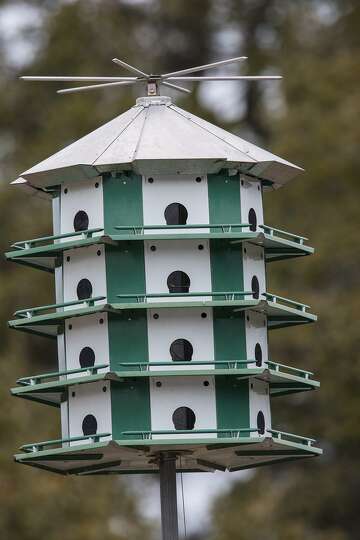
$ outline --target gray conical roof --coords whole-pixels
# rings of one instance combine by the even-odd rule
[[[245,140],[175,106],[168,97],[147,97],[138,99],[134,107],[21,174],[28,184],[38,188],[46,187],[70,181],[78,181],[91,178],[108,171],[133,169],[136,173],[147,175],[151,174],[184,173],[202,174],[215,173],[224,168],[241,170],[248,174],[274,183],[274,188],[279,187],[295,177],[302,169],[285,160],[250,143]]]

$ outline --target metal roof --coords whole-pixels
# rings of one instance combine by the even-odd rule
[[[135,106],[21,174],[22,179],[29,185],[39,189],[71,181],[79,181],[89,179],[109,171],[132,170],[141,175],[180,173],[205,174],[217,172],[222,169],[237,169],[253,176],[272,182],[274,188],[280,187],[296,176],[303,169],[230,133],[174,105],[169,97],[157,96],[138,98]]]

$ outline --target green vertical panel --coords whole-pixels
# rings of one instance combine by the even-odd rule
[[[242,250],[242,244],[233,245],[227,240],[210,240],[210,257],[211,271],[212,289],[214,292],[231,291],[243,291],[244,289],[243,267]]]
[[[142,177],[131,172],[127,172],[114,175],[109,174],[103,175],[104,218],[104,229],[107,234],[119,234],[119,231],[115,229],[115,226],[124,225],[143,225],[142,196]]]
[[[248,428],[250,420],[249,405],[249,383],[247,379],[239,381],[236,377],[222,376],[216,378],[216,398],[217,420],[217,425],[218,429],[237,428]],[[248,436],[249,434],[245,432],[243,436]]]
[[[228,171],[220,171],[221,173],[208,175],[209,216],[210,222],[215,224],[224,223],[240,223],[240,217],[241,213],[240,204],[240,186],[239,175],[228,176]]]
[[[129,367],[119,365],[123,363],[148,362],[148,349],[147,326],[147,319],[145,310],[135,310],[124,314],[114,314],[110,313],[108,317],[109,339],[110,361],[110,366],[112,371],[129,370]]]
[[[130,438],[123,435],[122,432],[127,431],[148,431],[151,429],[150,410],[150,400],[149,383],[148,379],[137,378],[121,382],[112,382],[111,387],[112,426],[113,439]]]
[[[246,360],[246,340],[245,319],[244,312],[233,313],[230,309],[216,308],[213,311],[214,346],[215,352],[215,360]]]
[[[217,425],[218,429],[231,428],[244,428],[249,427],[249,399],[248,380],[238,381],[236,377],[228,376],[216,377],[216,393]],[[234,313],[228,309],[215,308],[213,314],[215,357],[216,360],[246,360],[246,341],[245,316],[243,312]]]
[[[229,176],[227,171],[222,171],[218,174],[208,175],[209,218],[210,222],[214,224],[231,224],[240,223],[240,186],[239,175]],[[239,291],[243,290],[243,270],[241,244],[235,245],[231,245],[229,241],[215,240],[211,240],[210,243],[212,286],[212,291]]]
[[[140,241],[134,241],[132,242],[121,242],[117,247],[107,246],[105,250],[106,256],[107,297],[109,303],[113,303],[125,301],[128,302],[128,299],[123,300],[117,297],[118,294],[145,294],[145,274],[144,251],[144,244]]]

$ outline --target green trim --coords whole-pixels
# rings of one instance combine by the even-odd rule
[[[239,232],[233,230],[236,225],[213,225],[210,232],[187,233],[182,234],[154,233],[145,234],[141,233],[102,235],[83,238],[66,242],[60,242],[24,249],[18,249],[5,253],[5,259],[21,264],[50,272],[61,263],[59,255],[67,250],[99,244],[110,245],[118,245],[124,242],[130,242],[137,241],[141,243],[146,240],[181,240],[185,239],[192,240],[221,240],[234,246],[241,244],[246,241],[265,247],[265,257],[267,262],[310,255],[315,252],[313,248],[288,239],[273,235],[254,232]],[[197,228],[209,228],[208,224],[198,224]],[[125,230],[143,230],[128,226]],[[45,257],[50,260],[45,263],[40,260]],[[82,235],[87,235],[90,231],[83,231]],[[289,233],[283,233],[291,237],[296,236]],[[70,235],[66,235],[59,235],[59,238]],[[34,242],[39,239],[34,239],[28,242]],[[224,229],[219,232],[218,227]],[[167,230],[173,227],[166,226]],[[156,230],[151,225],[150,229]],[[162,226],[157,226],[160,231]],[[192,224],[191,228],[196,227]],[[47,237],[51,239],[55,237]],[[215,227],[217,232],[214,232]],[[276,230],[272,228],[267,229]]]
[[[142,177],[131,171],[121,173],[112,173],[103,175],[103,189],[104,211],[104,227],[105,233],[110,234],[116,233],[116,225],[123,225],[132,224],[135,226],[143,225],[142,194]]]
[[[146,311],[134,311],[127,316],[122,313],[109,313],[108,318],[109,351],[110,357],[110,365],[112,371],[122,371],[121,363],[124,358],[129,363],[136,363],[140,359],[145,363],[148,359],[148,343],[147,320],[147,315]]]
[[[17,379],[17,384],[27,386],[32,386],[37,385],[42,383],[42,379],[48,379],[50,378],[79,373],[84,373],[89,372],[90,375],[96,374],[99,369],[104,369],[110,366],[107,364],[98,364],[90,367],[73,369],[47,373],[42,374],[28,377],[25,377]]]
[[[67,398],[68,388],[79,384],[88,384],[103,380],[108,380],[112,381],[111,390],[123,391],[124,385],[135,380],[148,380],[161,377],[199,377],[210,376],[215,377],[215,384],[218,407],[217,414],[219,428],[228,428],[229,424],[223,424],[223,418],[229,418],[233,415],[232,425],[248,425],[248,417],[244,418],[246,408],[242,407],[243,400],[247,401],[248,391],[241,392],[237,390],[250,379],[254,377],[269,383],[271,396],[276,397],[298,392],[314,390],[321,385],[318,381],[310,380],[299,382],[299,377],[285,373],[268,370],[264,368],[229,368],[185,370],[172,369],[151,371],[146,369],[110,372],[57,380],[49,382],[33,384],[28,384],[10,389],[13,396],[14,396],[58,407],[61,402]],[[233,403],[242,401],[235,414]],[[171,363],[163,363],[167,366]]]
[[[172,435],[176,436],[185,434],[192,435],[196,435],[211,434],[223,436],[226,438],[234,439],[238,440],[242,435],[242,433],[258,433],[258,428],[236,428],[232,428],[218,429],[204,429],[182,430],[137,430],[125,431],[120,434],[124,437],[138,437],[142,440],[154,440],[153,437],[159,435],[166,435],[164,436]],[[228,437],[224,436],[228,435]]]
[[[16,317],[27,318],[29,319],[34,317],[38,313],[43,311],[56,310],[67,307],[77,306],[78,305],[85,304],[87,307],[94,306],[96,302],[100,301],[105,300],[105,296],[98,296],[85,299],[77,300],[48,305],[23,309],[15,311],[14,314]]]
[[[242,468],[250,468],[254,466],[253,457],[261,459],[261,452],[264,452],[263,459],[263,464],[291,459],[316,456],[322,453],[321,449],[301,444],[279,441],[270,437],[202,438],[193,434],[192,438],[141,439],[129,440],[125,439],[71,447],[66,447],[29,453],[23,453],[15,456],[16,461],[22,463],[48,469],[61,474],[72,474],[79,470],[79,455],[85,454],[82,468],[86,467],[85,475],[93,470],[95,474],[100,474],[100,466],[105,468],[118,467],[118,471],[108,471],[109,473],[128,474],[143,472],[152,473],[158,471],[158,466],[152,458],[155,454],[164,449],[183,453],[182,466],[184,471],[193,471],[198,469],[196,459],[204,461],[209,465],[235,470]],[[250,454],[236,456],[242,449]],[[133,463],[132,467],[127,468],[129,463],[129,458]],[[94,452],[94,459],[91,459],[91,452]],[[102,459],[98,458],[99,453],[103,454]],[[255,465],[259,467],[261,462],[257,461]],[[196,450],[196,457],[191,453]],[[90,462],[86,463],[85,455]],[[269,456],[273,456],[273,460],[269,460]],[[73,456],[68,459],[64,456]]]
[[[31,317],[12,320],[8,323],[10,328],[37,333],[40,335],[49,335],[54,337],[63,330],[63,321],[66,319],[101,312],[106,312],[115,314],[120,317],[132,317],[139,310],[157,309],[158,310],[172,308],[181,309],[195,307],[203,307],[222,308],[230,317],[237,313],[249,309],[266,313],[268,317],[268,329],[287,327],[291,325],[305,324],[316,321],[317,317],[311,313],[303,312],[282,304],[270,302],[262,300],[245,300],[209,301],[205,301],[174,302],[118,303],[101,305],[73,310],[74,309]]]
[[[302,245],[304,242],[308,240],[308,238],[290,233],[289,232],[265,225],[259,225],[260,228],[264,230],[265,233],[272,237],[275,235],[282,236],[292,239],[296,242]]]
[[[20,449],[26,452],[33,452],[37,453],[47,447],[57,445],[63,445],[63,444],[85,440],[90,440],[96,443],[101,439],[112,435],[109,433],[104,433],[96,434],[98,433],[91,435],[85,435],[52,440],[39,442],[40,443],[29,443],[21,446]]]
[[[243,428],[250,425],[249,400],[249,384],[248,380],[238,380],[238,377],[221,377],[216,379],[216,395],[217,425],[219,429],[227,429],[233,425],[237,425]]]
[[[240,291],[244,290],[243,266],[242,248],[242,244],[234,245],[225,240],[210,240],[210,247],[211,274],[212,286],[212,291]],[[253,293],[250,290],[248,294]]]
[[[131,429],[136,430],[151,430],[150,391],[149,380],[138,378],[136,379],[124,379],[121,385],[112,385],[111,392],[112,422],[113,438],[118,439],[123,438],[123,432]]]
[[[45,247],[36,245],[37,244],[42,244],[45,242],[66,239],[66,238],[81,237],[81,239],[88,239],[93,238],[95,233],[103,232],[103,228],[96,228],[92,229],[88,229],[83,231],[77,231],[55,235],[43,237],[39,237],[34,239],[16,242],[10,246],[18,250],[23,250],[28,251],[33,248]]]
[[[109,303],[115,302],[121,293],[125,294],[128,290],[135,290],[145,294],[145,272],[144,249],[143,243],[122,243],[118,247],[106,246],[106,273],[107,299]]]
[[[209,214],[209,220],[211,224],[234,223],[240,222],[240,185],[239,174],[229,176],[228,171],[223,170],[216,174],[208,174],[207,178],[208,186]]]

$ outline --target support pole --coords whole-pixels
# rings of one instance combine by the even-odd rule
[[[162,540],[178,540],[179,536],[178,525],[177,502],[176,479],[176,455],[169,453],[161,453],[159,465],[160,473],[160,489],[161,511],[162,535]]]

